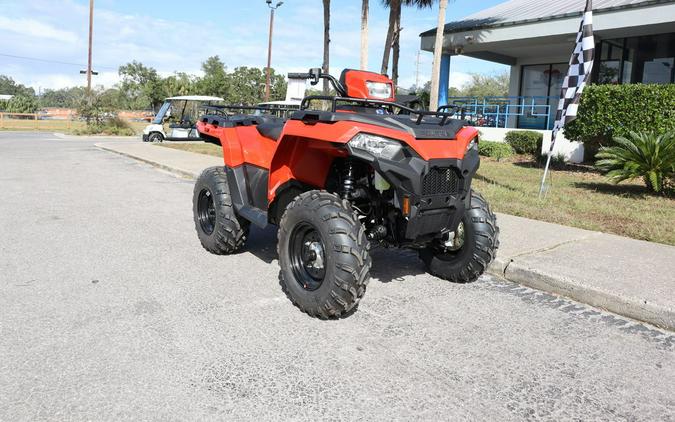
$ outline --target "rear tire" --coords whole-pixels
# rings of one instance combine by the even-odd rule
[[[439,245],[431,245],[420,251],[420,257],[425,264],[429,273],[446,280],[457,283],[467,283],[475,281],[487,268],[496,255],[499,244],[499,229],[496,222],[496,216],[491,211],[487,202],[478,192],[471,191],[471,207],[466,210],[462,222],[464,226],[464,243],[458,251],[447,251]]]
[[[326,319],[339,317],[353,310],[365,293],[371,265],[371,258],[368,251],[369,247],[363,225],[359,221],[349,202],[327,192],[315,190],[298,195],[287,207],[279,225],[278,251],[280,267],[280,283],[285,293],[298,308],[312,316]]]
[[[204,170],[200,175],[195,184],[193,196],[193,213],[196,230],[202,246],[209,252],[220,255],[233,253],[240,249],[244,244],[248,235],[250,223],[236,215],[229,193],[229,186],[224,167],[212,167]]]

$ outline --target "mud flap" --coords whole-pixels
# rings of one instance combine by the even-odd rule
[[[268,217],[266,209],[267,198],[266,197],[266,191],[268,178],[267,171],[254,166],[243,165],[233,168],[225,166],[230,191],[230,195],[237,214],[259,227],[264,229],[268,224]]]

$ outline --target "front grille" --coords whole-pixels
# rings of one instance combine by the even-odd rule
[[[456,172],[451,168],[442,168],[434,167],[424,176],[423,183],[423,195],[448,194],[456,194],[459,186],[459,179]]]

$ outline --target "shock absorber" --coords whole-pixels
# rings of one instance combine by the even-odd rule
[[[344,199],[348,199],[352,198],[354,191],[356,183],[354,176],[354,168],[353,163],[351,159],[347,159],[344,164],[343,168],[342,177],[342,190],[341,195]]]

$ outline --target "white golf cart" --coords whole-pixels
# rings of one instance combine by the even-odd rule
[[[159,110],[151,124],[146,127],[143,132],[142,138],[144,142],[161,142],[165,140],[199,140],[199,135],[195,128],[195,125],[199,117],[200,110],[206,105],[213,105],[224,102],[223,98],[210,96],[191,95],[187,96],[179,96],[167,98]]]

